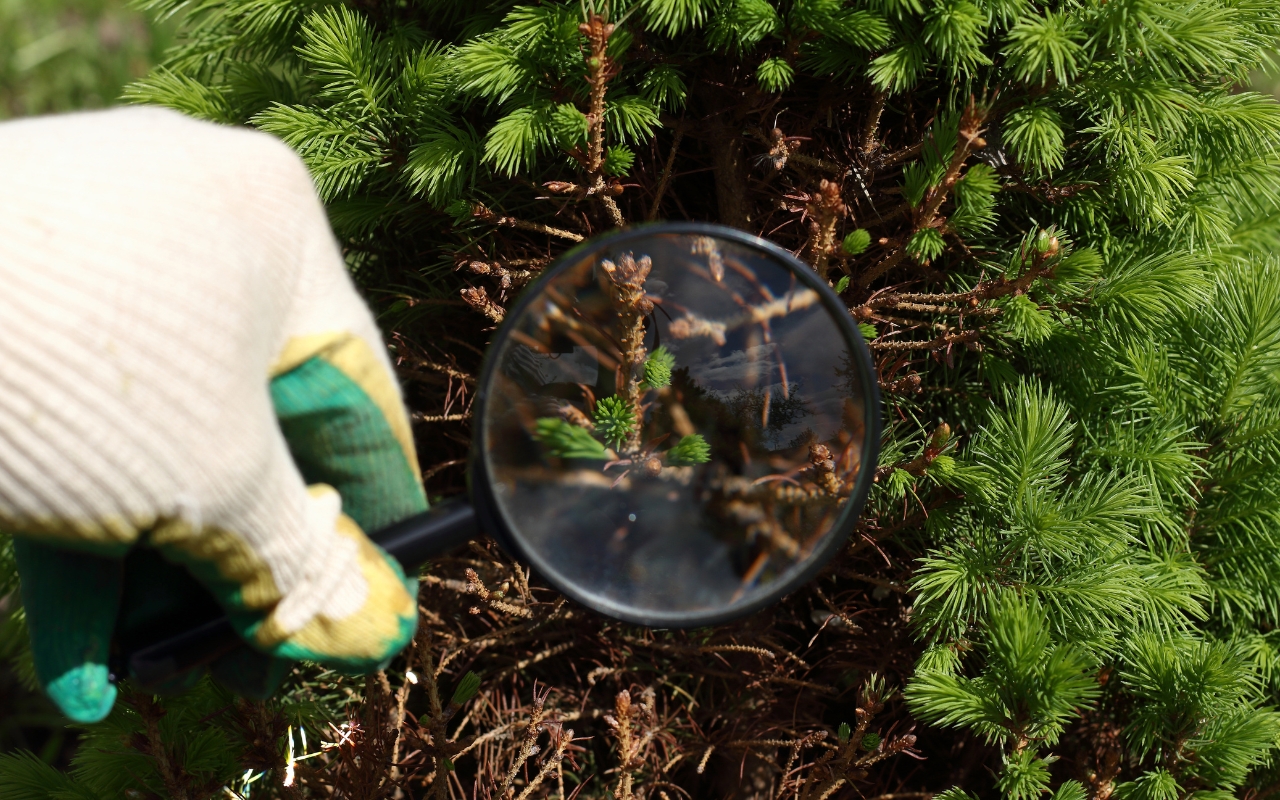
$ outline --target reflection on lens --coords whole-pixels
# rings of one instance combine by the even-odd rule
[[[489,485],[506,525],[538,569],[575,588],[580,599],[624,618],[674,625],[753,603],[819,556],[841,526],[866,456],[866,376],[846,324],[842,325],[791,263],[747,241],[702,235],[662,233],[608,242],[558,269],[519,310],[498,350],[482,412]]]

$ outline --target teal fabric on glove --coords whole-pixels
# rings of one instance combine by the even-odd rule
[[[118,691],[110,681],[107,660],[121,598],[123,563],[118,559],[70,551],[17,537],[12,546],[22,580],[21,591],[37,675],[49,695],[68,717],[78,722],[93,722],[107,716]]]

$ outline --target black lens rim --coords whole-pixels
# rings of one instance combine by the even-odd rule
[[[472,500],[481,528],[517,557],[526,562],[566,596],[603,615],[629,623],[655,628],[694,628],[721,624],[753,614],[811,581],[845,543],[860,516],[874,478],[880,447],[882,427],[881,399],[870,350],[843,302],[828,284],[819,278],[812,268],[786,250],[765,239],[737,229],[711,223],[671,222],[640,225],[583,242],[560,256],[523,293],[508,312],[487,349],[473,403],[473,436],[468,475]],[[637,238],[663,234],[688,234],[713,236],[761,250],[791,267],[798,280],[816,292],[842,332],[855,355],[857,373],[864,397],[864,440],[860,476],[841,516],[833,525],[836,534],[829,536],[805,568],[750,602],[715,612],[636,613],[635,609],[605,601],[562,579],[554,566],[513,534],[492,490],[485,463],[484,411],[499,358],[513,325],[556,273],[592,253]]]

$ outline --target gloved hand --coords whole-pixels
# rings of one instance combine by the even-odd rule
[[[362,534],[426,509],[408,419],[377,327],[349,277],[306,168],[286,145],[262,133],[193,121],[169,110],[130,109],[24,120],[0,125],[0,529],[13,533],[37,674],[52,698],[76,721],[100,720],[115,700],[105,665],[123,594],[121,560],[132,548],[151,548],[190,571],[229,613],[240,634],[259,652],[278,659],[307,659],[350,671],[368,671],[395,654],[411,637],[417,618],[415,584]]]

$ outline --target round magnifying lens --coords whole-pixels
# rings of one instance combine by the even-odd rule
[[[478,424],[472,468],[473,501],[484,528],[505,531],[507,543],[566,594],[601,613],[640,624],[677,628],[712,624],[760,608],[808,579],[838,549],[854,525],[874,473],[880,433],[878,394],[868,350],[838,297],[806,264],[764,240],[720,226],[671,224],[642,228],[591,242],[562,257],[510,312],[489,354],[476,403]]]

